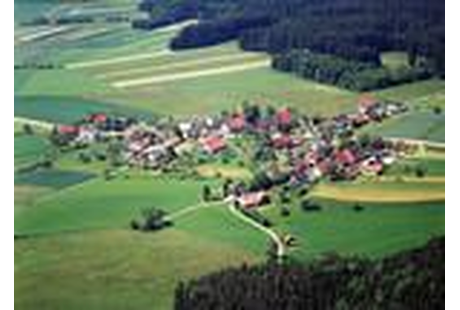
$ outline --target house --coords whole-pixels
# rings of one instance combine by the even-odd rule
[[[287,108],[283,108],[276,113],[276,120],[279,125],[290,125],[292,121],[292,116],[291,111]]]
[[[226,143],[224,139],[220,137],[216,136],[208,136],[210,137],[203,138],[200,142],[203,149],[203,150],[209,154],[215,154],[221,151],[226,148]]]
[[[232,132],[240,132],[244,130],[246,126],[246,122],[245,118],[243,114],[234,114],[228,121],[228,126]]]
[[[78,126],[68,125],[62,125],[58,127],[58,133],[64,135],[75,135],[75,136],[79,134],[80,129]]]
[[[275,148],[281,149],[284,148],[290,148],[293,144],[293,142],[289,134],[279,134],[279,133],[272,136],[271,141],[272,146]]]
[[[246,193],[240,196],[235,198],[235,202],[239,207],[246,208],[250,208],[257,207],[263,204],[267,201],[268,197],[266,193],[262,191],[258,192],[254,192]]]
[[[359,108],[358,106],[359,113],[363,114],[367,114],[370,108],[376,104],[377,104],[377,101],[372,95],[368,94],[364,94],[359,98],[358,102]]]
[[[342,165],[352,165],[356,163],[357,162],[357,158],[353,152],[349,149],[344,149],[336,152],[334,157],[336,162]]]
[[[100,113],[95,113],[97,114],[92,114],[88,117],[88,121],[91,123],[96,124],[104,124],[108,121],[108,117],[106,114]]]

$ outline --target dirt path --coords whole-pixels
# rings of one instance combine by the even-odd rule
[[[223,203],[220,200],[219,202],[201,203],[184,208],[166,216],[167,221],[168,220],[174,220],[181,217],[194,212],[198,210],[204,209],[217,206]]]
[[[284,244],[281,238],[275,231],[260,224],[246,216],[242,213],[231,203],[229,203],[228,208],[234,215],[242,220],[260,231],[269,236],[269,237],[276,245],[277,249],[276,254],[279,262],[284,257],[286,253],[286,249]]]
[[[270,67],[271,60],[267,59],[267,60],[256,61],[244,64],[227,66],[216,68],[195,71],[189,72],[155,76],[135,79],[118,81],[111,84],[113,87],[120,88],[126,88],[161,83],[194,78],[218,75],[243,71],[257,68]]]

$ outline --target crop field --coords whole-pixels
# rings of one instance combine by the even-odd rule
[[[429,201],[443,200],[445,197],[445,191],[444,182],[431,182],[428,178],[425,182],[423,179],[419,180],[412,179],[409,181],[381,181],[334,184],[321,184],[315,188],[312,194],[314,197],[318,197],[336,199],[344,201],[357,202],[370,202],[374,201],[379,202],[406,202]]]

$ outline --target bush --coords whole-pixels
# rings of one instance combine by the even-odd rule
[[[303,200],[300,205],[302,210],[308,212],[320,211],[322,210],[322,206],[318,204],[313,202],[310,200]]]

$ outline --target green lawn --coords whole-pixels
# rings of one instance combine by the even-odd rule
[[[390,204],[378,203],[360,203],[365,209],[361,212],[353,211],[352,207],[356,203],[321,199],[316,201],[324,208],[319,212],[304,212],[296,205],[291,205],[291,216],[282,218],[278,209],[271,207],[264,210],[264,214],[274,222],[278,231],[291,234],[298,240],[299,247],[292,252],[293,257],[303,260],[329,252],[336,252],[347,255],[362,255],[374,257],[378,257],[423,244],[431,237],[444,234],[444,202],[408,203],[394,203]]]

